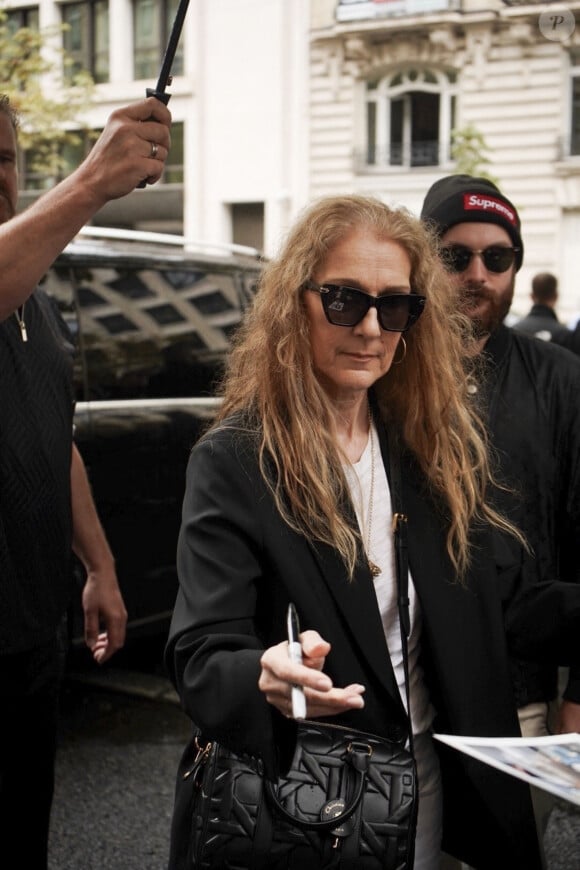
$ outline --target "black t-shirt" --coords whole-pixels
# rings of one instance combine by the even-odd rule
[[[0,324],[0,653],[14,653],[36,646],[51,638],[66,609],[72,585],[71,554],[72,523],[71,518],[70,477],[74,399],[72,379],[72,347],[66,326],[60,319],[51,302],[40,290],[25,303],[24,316],[28,340],[24,343],[16,316],[12,315]]]

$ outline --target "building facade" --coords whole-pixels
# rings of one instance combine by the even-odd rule
[[[100,224],[182,233],[192,239],[253,245],[271,256],[290,222],[308,201],[327,193],[367,192],[417,212],[430,183],[458,168],[451,148],[458,135],[468,148],[471,134],[481,135],[488,148],[489,164],[481,167],[498,182],[520,211],[526,250],[524,266],[518,276],[514,311],[524,314],[529,307],[530,278],[537,271],[553,271],[560,279],[560,316],[569,321],[580,314],[580,294],[578,242],[580,235],[580,0],[564,4],[493,0],[190,0],[170,91],[174,124],[172,152],[163,182],[105,207],[95,220]],[[62,41],[78,68],[89,69],[96,82],[96,97],[87,119],[90,127],[101,128],[111,110],[144,95],[146,87],[154,87],[178,0],[41,0],[35,5],[24,5],[22,0],[0,0],[0,5],[17,23],[44,28],[65,23],[68,30],[51,38]],[[36,193],[24,190],[22,202]]]
[[[489,164],[481,166],[511,198],[520,213],[526,250],[524,266],[518,276],[513,310],[523,314],[530,308],[530,279],[536,271],[552,271],[560,278],[560,317],[566,321],[580,315],[580,3],[546,4],[474,0],[313,0],[311,30],[310,197],[337,191],[368,192],[418,213],[426,190],[436,179],[457,169],[452,153],[453,134],[476,130],[487,144]]]
[[[184,234],[187,238],[216,244],[233,242],[253,246],[271,255],[291,217],[308,199],[308,0],[190,0],[173,72],[169,105],[173,117],[172,148],[163,182],[107,205],[96,217],[95,224]],[[15,25],[38,27],[45,33],[56,26],[47,50],[63,45],[76,68],[90,71],[96,83],[94,102],[85,120],[92,129],[101,129],[112,110],[145,95],[146,88],[155,88],[178,0],[39,0],[35,6],[19,0],[0,0],[0,5]],[[23,206],[50,181],[29,177],[21,196]],[[61,60],[55,50],[57,68]]]

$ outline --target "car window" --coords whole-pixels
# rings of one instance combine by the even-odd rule
[[[63,300],[61,309],[74,334],[78,336],[86,370],[82,386],[85,400],[99,400],[175,396],[210,395],[221,372],[232,336],[253,293],[259,268],[252,269],[249,275],[239,268],[206,267],[202,264],[178,266],[152,262],[127,263],[125,257],[118,264],[108,257],[100,263],[69,255],[66,267],[61,261],[50,273],[46,282],[50,293]]]

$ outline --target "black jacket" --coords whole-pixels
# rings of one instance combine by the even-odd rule
[[[545,579],[555,578],[578,583],[580,577],[580,359],[549,342],[544,342],[502,326],[489,338],[484,351],[487,361],[480,399],[487,414],[492,444],[497,452],[500,476],[512,491],[496,491],[496,502],[525,533],[536,557],[535,566],[538,578]],[[557,670],[549,663],[533,665],[513,662],[513,671],[518,706],[554,698],[557,690]],[[573,673],[566,692],[567,698],[580,704],[580,674]]]
[[[570,350],[574,353],[580,355],[580,319],[576,324],[573,330],[567,329],[565,333],[561,335],[557,335],[553,337],[553,341]]]
[[[335,718],[361,729],[400,739],[408,727],[389,657],[370,572],[362,560],[350,583],[341,560],[331,546],[311,545],[282,521],[259,471],[254,436],[225,427],[195,445],[189,463],[178,554],[179,591],[167,648],[167,666],[187,713],[205,735],[222,741],[235,751],[261,756],[270,775],[287,764],[294,748],[295,726],[268,704],[258,688],[261,652],[285,638],[285,615],[289,599],[296,603],[303,629],[314,628],[333,645],[324,669],[338,686],[357,682],[365,685],[365,708]],[[568,660],[576,652],[580,610],[580,587],[564,584],[525,585],[516,551],[483,530],[476,536],[473,565],[466,586],[457,585],[444,545],[440,514],[431,504],[411,463],[403,465],[402,503],[408,518],[410,568],[423,614],[422,652],[426,681],[437,712],[436,729],[455,734],[520,735],[506,654],[506,640],[518,654],[536,656],[547,650],[556,659]],[[444,848],[478,868],[539,868],[539,859],[528,787],[452,750],[440,748],[444,796]],[[179,777],[173,824],[171,870],[184,867],[191,816],[192,785]],[[187,749],[182,764],[191,759]]]
[[[542,340],[564,342],[570,330],[565,326],[559,322],[555,311],[549,306],[537,303],[532,306],[528,315],[517,322],[513,326],[514,329],[534,336]]]

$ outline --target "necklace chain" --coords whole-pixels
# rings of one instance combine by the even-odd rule
[[[369,424],[369,441],[364,452],[370,447],[370,479],[368,505],[366,512],[363,502],[364,494],[362,481],[354,464],[350,463],[344,468],[351,482],[351,492],[355,500],[354,487],[357,491],[355,507],[359,523],[363,548],[367,563],[372,576],[377,577],[383,570],[369,558],[370,550],[374,505],[376,460],[375,455],[375,439],[371,413],[369,408],[368,418]]]
[[[369,411],[369,433],[371,452],[371,476],[369,498],[369,504],[367,516],[365,551],[368,565],[373,577],[377,577],[381,572],[381,568],[370,559],[370,546],[372,525],[374,500],[375,478],[375,442],[372,423],[372,419]]]
[[[24,318],[24,314],[25,302],[23,305],[18,308],[14,315],[20,328],[21,338],[23,342],[27,342],[28,339],[26,325]]]

